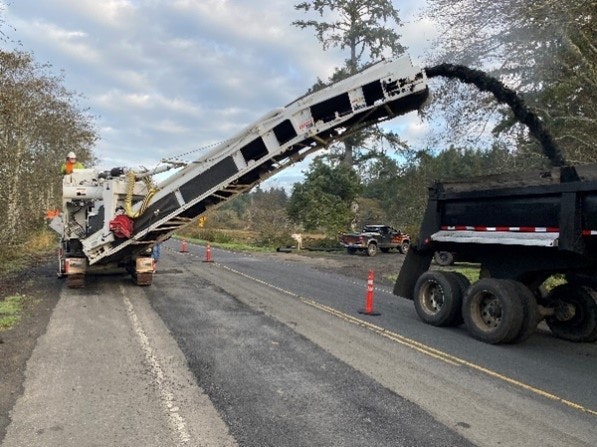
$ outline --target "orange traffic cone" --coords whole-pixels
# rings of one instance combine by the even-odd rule
[[[212,258],[211,247],[209,243],[207,243],[206,248],[206,258],[204,262],[212,262]]]
[[[381,314],[377,312],[374,312],[373,305],[373,287],[374,273],[372,269],[369,272],[367,284],[367,290],[365,302],[365,308],[358,311],[360,312],[358,313],[368,315],[377,316]]]

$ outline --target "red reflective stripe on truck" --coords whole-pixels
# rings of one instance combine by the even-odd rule
[[[555,233],[559,232],[559,228],[555,227],[532,227],[528,226],[514,227],[498,226],[494,227],[482,226],[466,226],[458,225],[456,226],[442,226],[440,230],[457,231],[468,231],[491,232],[530,232],[535,233],[539,232],[544,233]]]
[[[441,226],[440,229],[446,231],[467,231],[490,232],[500,232],[545,233],[559,233],[559,227],[532,227],[528,226],[514,227],[496,226],[498,227],[476,226],[471,226],[457,225],[455,226]],[[592,236],[597,235],[597,230],[582,230],[582,236]]]

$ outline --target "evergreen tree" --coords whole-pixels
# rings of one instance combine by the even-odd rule
[[[329,84],[353,75],[365,66],[384,57],[394,57],[403,54],[405,49],[399,42],[400,36],[395,29],[403,25],[397,11],[390,0],[313,0],[294,5],[296,9],[318,18],[294,21],[293,24],[303,29],[312,28],[324,50],[335,47],[349,52],[344,67],[337,68],[327,84],[319,79],[311,90],[315,91]],[[376,139],[384,134],[378,129],[369,129],[347,137],[343,142],[332,147],[333,152],[347,167],[362,163],[376,155],[372,148]],[[330,17],[324,20],[324,16]]]
[[[329,235],[333,235],[347,227],[352,219],[350,207],[362,188],[358,178],[351,168],[343,164],[332,166],[324,163],[322,157],[317,157],[311,164],[303,182],[294,184],[287,208],[288,216],[294,223],[302,225],[308,231],[316,231],[323,230]]]

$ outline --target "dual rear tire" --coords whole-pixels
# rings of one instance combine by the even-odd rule
[[[491,344],[520,342],[531,336],[536,329],[539,319],[539,314],[536,299],[529,289],[520,282],[490,278],[482,278],[470,287],[465,296],[462,307],[462,316],[468,331],[474,338]]]
[[[527,287],[517,281],[484,278],[471,285],[464,275],[454,272],[429,271],[423,274],[416,283],[414,293],[414,303],[417,314],[424,322],[436,326],[455,326],[464,323],[470,335],[477,339],[491,344],[520,342],[528,338],[535,330],[539,320],[539,313],[535,297]]]

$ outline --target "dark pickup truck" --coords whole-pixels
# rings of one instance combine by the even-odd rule
[[[387,225],[366,225],[360,233],[345,233],[340,236],[340,244],[344,246],[350,254],[354,254],[361,250],[370,256],[375,256],[380,249],[383,253],[391,251],[389,249],[396,249],[405,255],[408,250],[410,245],[410,237],[406,234]]]

